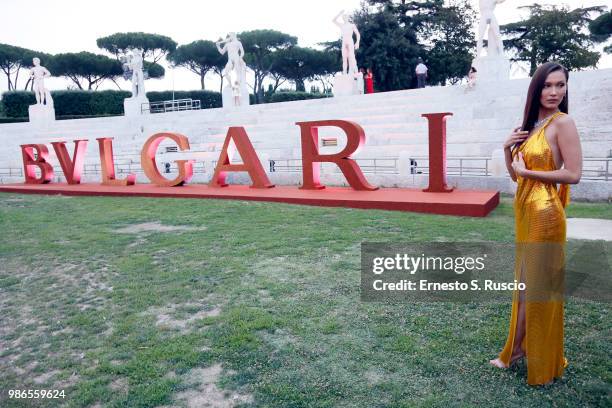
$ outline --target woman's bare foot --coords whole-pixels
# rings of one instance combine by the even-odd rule
[[[525,355],[524,351],[520,350],[519,351],[512,355],[509,365],[506,365],[498,358],[491,360],[490,359],[490,364],[496,367],[505,369],[508,368],[517,361],[525,356]]]
[[[491,365],[492,365],[499,368],[504,368],[502,369],[509,368],[498,358],[497,358],[489,361]]]

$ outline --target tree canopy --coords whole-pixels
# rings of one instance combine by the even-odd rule
[[[596,66],[600,58],[600,53],[591,50],[593,46],[593,39],[587,28],[592,20],[590,16],[594,13],[599,13],[603,12],[603,7],[596,7],[578,8],[570,11],[567,7],[554,5],[546,6],[536,4],[523,7],[531,13],[527,19],[502,26],[501,31],[505,36],[504,47],[512,53],[512,60],[525,62],[529,64],[529,71],[531,76],[540,64],[552,60],[557,61],[569,69],[573,70]]]
[[[254,90],[257,102],[263,102],[263,81],[272,71],[277,61],[275,53],[281,50],[286,49],[297,44],[297,38],[288,34],[273,30],[253,30],[243,32],[239,34],[239,38],[243,45],[245,52],[245,58],[247,66],[254,72]]]
[[[353,20],[357,25],[362,37],[360,47],[357,51],[357,60],[359,65],[373,69],[377,89],[381,91],[387,91],[410,88],[412,80],[411,72],[422,50],[416,40],[416,32],[408,27],[400,25],[397,14],[387,7],[374,11],[364,7],[354,15]]]
[[[200,77],[201,89],[205,89],[205,77],[208,72],[212,71],[218,74],[221,78],[221,83],[223,80],[221,73],[226,63],[227,57],[219,53],[215,45],[212,41],[204,40],[199,40],[177,47],[173,52],[169,53],[167,58],[173,66],[180,66],[186,68]]]
[[[590,22],[589,27],[592,35],[595,42],[604,42],[608,40],[612,35],[612,11],[603,14],[594,20]],[[612,45],[609,45],[603,50],[608,53],[612,53]]]
[[[476,45],[475,36],[472,30],[476,22],[476,14],[468,0],[454,0],[445,5],[437,3],[433,5],[429,13],[419,19],[418,28],[419,38],[425,49],[425,58],[429,67],[428,75],[430,83],[444,85],[448,82],[454,84],[466,77],[474,58],[473,51]]]
[[[413,1],[399,0],[369,0],[354,14],[353,19],[362,35],[361,48],[356,52],[360,66],[373,68],[377,90],[386,91],[411,88],[417,84],[414,69],[421,57],[429,68],[429,82],[436,84],[444,84],[448,81],[452,83],[466,76],[473,58],[472,51],[475,41],[472,29],[474,14],[468,0],[453,0],[446,3],[442,0]]]
[[[471,4],[474,0],[362,0],[362,7],[351,16],[362,35],[361,46],[356,52],[359,67],[373,69],[377,90],[386,91],[413,88],[416,84],[415,67],[421,57],[428,67],[429,84],[440,85],[456,83],[466,76],[474,56],[475,42],[474,24],[476,14]],[[219,76],[223,87],[222,71],[227,61],[227,56],[221,55],[212,41],[200,40],[179,46],[169,36],[140,32],[121,32],[97,39],[97,46],[113,55],[115,59],[87,52],[58,54],[54,56],[6,44],[0,44],[0,69],[6,75],[9,90],[16,89],[21,68],[32,67],[32,57],[38,56],[52,74],[68,78],[79,88],[97,89],[105,79],[113,80],[122,74],[120,58],[134,49],[142,49],[143,62],[149,78],[164,77],[164,69],[158,62],[166,56],[172,67],[184,67],[200,77],[200,86],[204,90],[206,75],[212,71]],[[525,20],[502,26],[506,49],[514,62],[527,63],[532,74],[541,63],[555,59],[570,69],[595,68],[601,56],[593,48],[594,43],[604,43],[612,38],[612,12],[604,12],[604,6],[569,9],[565,6],[534,4],[524,7],[530,14]],[[341,67],[340,40],[321,43],[323,50],[298,46],[296,37],[276,30],[260,29],[238,33],[245,51],[245,62],[253,74],[253,88],[257,102],[264,101],[264,82],[272,81],[270,91],[275,91],[286,81],[294,83],[297,90],[305,90],[305,81],[321,81],[324,89],[328,88],[330,79]],[[604,51],[612,54],[612,45],[608,45]]]
[[[37,57],[41,60],[41,65],[46,65],[51,56],[48,54],[12,45],[0,43],[0,68],[7,77],[8,90],[16,90],[21,68],[29,68],[33,66],[32,58]],[[29,80],[26,84],[26,89],[30,82]]]
[[[297,91],[305,91],[304,81],[317,79],[323,76],[330,75],[337,71],[339,61],[333,52],[317,50],[312,48],[308,48],[296,46],[293,46],[286,49],[280,50],[275,54],[275,62],[270,74],[275,79],[274,91],[286,80],[294,81]]]
[[[121,55],[125,54],[130,50],[137,48],[143,50],[143,59],[149,58],[151,62],[156,63],[167,54],[176,49],[177,43],[169,37],[157,34],[138,32],[129,32],[125,33],[116,33],[105,37],[99,38],[96,42],[99,48],[103,49],[114,55],[118,60]]]
[[[103,80],[115,78],[122,75],[123,71],[121,63],[114,59],[105,56],[83,51],[78,53],[64,53],[55,55],[51,60],[48,68],[55,76],[63,76],[69,79],[80,89],[84,89],[83,85],[80,81],[84,80],[88,90],[97,89]]]
[[[153,79],[163,78],[165,74],[165,70],[164,67],[157,63],[147,62],[149,61],[143,61],[143,66],[144,70],[146,73],[148,78]]]

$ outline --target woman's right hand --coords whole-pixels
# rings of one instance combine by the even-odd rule
[[[504,149],[511,149],[514,145],[518,143],[522,143],[529,135],[529,132],[525,131],[520,131],[521,127],[518,127],[513,130],[513,132],[504,143]]]

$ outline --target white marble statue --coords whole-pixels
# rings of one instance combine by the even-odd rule
[[[484,43],[484,37],[485,31],[489,28],[487,40],[488,40],[487,55],[503,55],[503,43],[501,37],[499,25],[495,16],[494,11],[496,5],[504,2],[506,0],[479,0],[480,15],[480,19],[477,42],[477,52],[476,57],[479,57],[482,51]]]
[[[53,101],[51,97],[50,92],[45,88],[44,81],[45,78],[51,77],[50,72],[44,67],[40,65],[40,59],[36,57],[33,60],[33,66],[30,73],[30,77],[33,81],[33,90],[35,94],[36,100],[38,105],[48,105],[53,106]]]
[[[132,87],[131,91],[132,95],[131,97],[124,99],[124,115],[128,117],[137,117],[144,114],[149,114],[150,110],[148,98],[146,96],[144,83],[145,77],[143,56],[143,50],[136,48],[131,51],[126,57],[125,62],[123,65],[125,79],[131,79]]]
[[[342,47],[341,51],[342,53],[343,69],[342,74],[356,74],[358,70],[355,54],[355,50],[359,49],[359,46],[361,37],[356,25],[351,22],[349,14],[343,10],[333,19],[333,23],[337,25],[340,29],[342,34]],[[340,22],[339,19],[342,15],[344,21]],[[354,43],[353,34],[357,37]]]
[[[222,94],[223,106],[241,106],[249,104],[249,94],[246,79],[246,64],[244,60],[245,51],[235,32],[231,32],[227,36],[225,40],[220,39],[216,43],[218,51],[223,55],[227,53],[228,57],[228,61],[222,72],[222,76],[225,84]]]
[[[142,50],[138,49],[134,49],[128,57],[127,63],[125,65],[128,70],[132,72],[131,80],[132,84],[132,99],[141,98],[145,96],[144,79],[144,65],[142,55]]]
[[[478,31],[476,57],[471,65],[476,68],[478,72],[478,82],[483,84],[508,80],[510,76],[510,60],[504,55],[503,44],[501,37],[499,25],[495,16],[494,12],[496,5],[506,0],[479,0],[480,14],[479,33]],[[488,42],[486,56],[481,56],[484,46],[484,35],[487,30],[488,27]]]
[[[30,72],[30,77],[33,82],[33,89],[36,99],[36,104],[28,106],[29,121],[38,125],[47,125],[55,120],[55,112],[53,102],[53,100],[49,91],[45,86],[45,78],[51,77],[51,73],[44,67],[40,65],[40,59],[36,57],[33,60],[33,66]]]
[[[244,55],[244,49],[241,42],[238,39],[236,33],[228,33],[227,39],[217,41],[216,44],[218,51],[223,55],[227,53],[228,55],[228,61],[222,72],[223,77],[227,79],[231,85],[231,75],[232,71],[239,73],[247,67],[243,59]]]

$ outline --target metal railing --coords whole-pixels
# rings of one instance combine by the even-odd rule
[[[489,157],[469,157],[447,157],[447,166],[446,171],[447,175],[470,176],[488,176],[492,175],[490,161],[493,160]],[[411,159],[411,168],[414,168],[414,174],[429,174],[429,158],[424,156],[416,156]]]
[[[5,168],[0,168],[0,177],[4,176],[5,177],[23,177],[23,168],[19,167],[20,168],[12,167],[9,167]]]
[[[612,181],[612,158],[599,159],[595,158],[583,158],[583,173],[582,178],[592,180],[599,180]]]
[[[399,174],[399,158],[374,158],[370,159],[355,159],[364,173],[377,174]],[[276,172],[301,172],[302,168],[301,159],[271,159],[269,162],[269,168],[271,173]],[[332,171],[337,172],[341,172],[337,167]]]
[[[356,160],[358,164],[364,173],[379,174],[399,174],[399,158],[373,158],[371,159],[358,159]]]
[[[139,160],[128,160],[124,162],[119,162],[115,161],[115,171],[116,175],[138,174],[142,174],[143,172],[141,164]],[[176,162],[175,164],[173,159],[172,161],[158,161],[158,166],[160,163],[159,169],[162,174],[167,174],[177,172]],[[93,163],[91,164],[85,164],[84,167],[83,174],[101,174],[100,165],[101,164]],[[195,161],[193,164],[193,170],[194,174],[199,173],[205,173],[205,163],[200,161]]]
[[[491,165],[491,158],[485,157],[447,157],[447,175],[460,176],[472,176],[483,177],[492,176]],[[583,158],[583,165],[582,180],[612,181],[612,158]],[[399,174],[399,158],[370,158],[356,160],[363,172],[370,174]],[[298,173],[302,171],[301,159],[274,159],[269,161],[269,172],[274,173]],[[124,157],[115,157],[115,170],[117,175],[136,174],[143,173],[139,158]],[[427,157],[416,156],[410,159],[410,174],[417,175],[429,175],[429,161]],[[23,167],[2,167],[0,171],[0,177],[18,178],[23,176]],[[157,160],[161,164],[160,169],[161,173],[171,173],[176,171],[176,165],[173,160]],[[83,175],[101,174],[99,163],[88,163],[83,166]],[[193,164],[193,169],[195,174],[206,172],[205,162],[196,160]],[[56,167],[55,176],[63,176],[61,169]],[[335,165],[332,171],[336,173],[341,172]],[[212,168],[216,167],[216,161],[211,161]]]
[[[492,176],[492,159],[488,157],[447,157],[447,175],[485,177]],[[612,158],[584,158],[582,179],[589,180],[612,181]],[[356,159],[363,172],[373,174],[399,174],[399,158],[390,158],[386,159]],[[275,159],[269,160],[270,172],[302,172],[301,159]],[[429,175],[429,158],[424,156],[415,156],[410,159],[410,174]],[[336,167],[335,172],[340,172]]]
[[[195,100],[188,98],[190,99],[169,100],[165,101],[144,103],[142,104],[141,109],[142,112],[159,113],[173,112],[178,111],[193,110],[197,110],[201,109],[201,100]]]
[[[301,172],[302,168],[301,159],[284,159],[274,160],[270,159],[269,162],[269,170],[271,173],[278,172]]]

